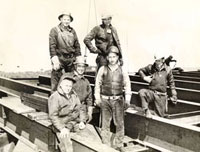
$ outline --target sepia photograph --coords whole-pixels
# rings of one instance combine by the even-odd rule
[[[200,152],[200,39],[200,0],[195,0],[9,0],[0,2],[0,17],[1,21],[0,28],[0,120],[0,152]]]

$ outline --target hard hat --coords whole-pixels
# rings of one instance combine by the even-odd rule
[[[59,20],[65,15],[70,17],[72,23],[73,19],[73,18],[70,12],[66,11],[64,11],[61,13],[60,14],[58,17]]]
[[[157,52],[155,53],[154,54],[154,60],[164,59],[165,58],[165,54],[161,52]]]
[[[83,56],[80,56],[76,57],[76,59],[74,63],[75,64],[84,64],[85,66],[89,66],[88,65],[86,62],[85,58]]]
[[[115,46],[110,46],[108,49],[108,53],[112,53],[110,52],[115,53],[119,54],[119,49]]]
[[[103,13],[101,16],[102,21],[104,19],[112,18],[112,15],[108,13]]]

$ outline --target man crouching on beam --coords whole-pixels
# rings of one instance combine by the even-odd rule
[[[82,108],[80,101],[77,95],[72,89],[73,84],[75,81],[73,77],[67,76],[61,79],[57,89],[50,97],[48,101],[49,115],[50,118],[53,124],[57,131],[57,137],[60,142],[59,147],[61,152],[73,152],[72,142],[70,138],[70,132],[77,132],[85,128],[85,125],[82,120],[84,119],[83,115]]]
[[[172,71],[170,67],[166,65],[164,55],[155,54],[154,58],[155,60],[153,64],[154,65],[150,64],[149,65],[143,68],[139,69],[139,74],[143,80],[149,83],[149,88],[147,89],[141,89],[138,94],[141,100],[142,107],[144,111],[146,117],[151,118],[152,118],[152,114],[150,110],[149,109],[149,103],[153,103],[153,107],[154,114],[160,116],[160,117],[164,117],[168,107],[167,100],[167,87],[169,84],[169,88],[171,92],[171,95],[170,100],[174,103],[176,104],[177,100],[177,93],[175,89],[175,85],[173,76]]]

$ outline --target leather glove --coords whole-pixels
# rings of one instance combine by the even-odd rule
[[[92,120],[93,108],[94,107],[90,106],[88,108],[88,118],[87,123],[88,123]]]
[[[53,56],[51,59],[52,65],[52,67],[56,72],[59,68],[60,70],[60,63],[58,57],[59,56]]]
[[[177,97],[176,96],[172,96],[171,98],[170,96],[170,101],[171,99],[172,103],[176,105],[177,103]]]

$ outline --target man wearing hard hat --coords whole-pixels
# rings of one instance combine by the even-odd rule
[[[97,74],[95,85],[95,103],[101,108],[102,120],[102,131],[101,133],[102,137],[102,141],[104,144],[111,145],[112,147],[112,143],[110,143],[110,135],[109,137],[111,119],[112,120],[113,119],[116,130],[115,142],[113,147],[119,151],[124,152],[123,142],[124,134],[124,111],[130,104],[131,93],[130,80],[128,74],[128,73],[119,63],[119,50],[116,46],[112,46],[108,48],[108,53],[106,57],[107,61],[108,59],[108,64],[104,66],[101,66]],[[124,91],[125,89],[125,100],[123,95]]]
[[[63,74],[63,77],[62,75],[61,79],[66,76],[70,76],[74,78],[76,81],[73,85],[73,89],[77,94],[81,102],[84,116],[83,115],[85,124],[86,123],[90,121],[91,121],[92,117],[93,107],[92,90],[89,82],[84,76],[84,74],[85,70],[88,65],[85,60],[84,57],[80,56],[78,56],[75,61],[74,64],[74,68],[73,72]]]
[[[112,16],[109,14],[104,14],[101,16],[102,22],[102,24],[98,26],[95,26],[90,32],[84,39],[84,42],[87,47],[90,51],[92,53],[98,54],[97,59],[96,57],[97,69],[101,68],[99,67],[107,64],[106,56],[108,52],[107,51],[110,46],[116,46],[119,50],[119,57],[121,61],[122,59],[122,57],[121,48],[118,36],[117,31],[111,24]],[[95,46],[93,46],[92,42],[91,42],[94,38],[95,40]]]
[[[142,107],[144,111],[146,117],[151,118],[152,118],[152,114],[155,113],[153,114],[157,115],[161,117],[164,117],[168,107],[167,106],[167,98],[168,100],[167,92],[167,88],[168,84],[171,94],[170,100],[174,103],[176,104],[177,100],[177,93],[175,89],[175,85],[173,76],[172,71],[170,67],[166,65],[165,61],[165,57],[164,55],[156,54],[154,57],[154,63],[147,66],[138,70],[139,74],[143,80],[149,83],[149,88],[147,89],[141,89],[139,92],[139,96],[141,100]],[[149,109],[149,103],[153,103],[153,113],[152,113]]]
[[[57,85],[62,74],[62,71],[67,72],[71,72],[73,68],[73,63],[76,57],[77,56],[81,55],[80,46],[75,30],[70,26],[70,24],[73,20],[73,18],[69,12],[62,12],[58,17],[60,24],[57,26],[51,29],[49,36],[49,46],[51,61],[52,65],[51,82],[51,90],[52,92],[56,90],[57,86]]]

